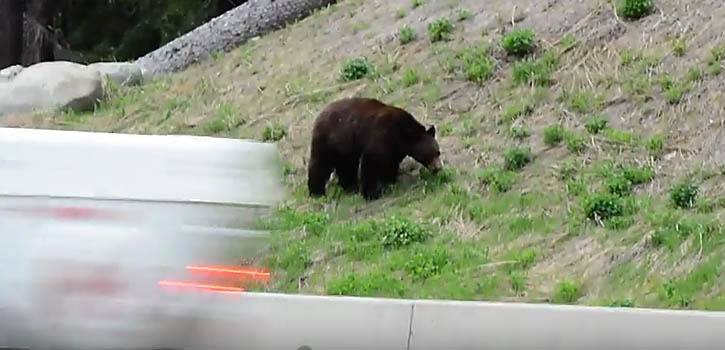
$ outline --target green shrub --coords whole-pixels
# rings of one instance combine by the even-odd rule
[[[611,218],[624,215],[625,211],[625,207],[621,197],[608,193],[596,193],[586,197],[583,204],[585,214],[588,219],[593,220],[600,220],[605,221]]]
[[[507,150],[504,155],[504,169],[513,171],[522,169],[533,160],[533,156],[529,148],[516,147]]]
[[[425,241],[429,237],[430,233],[426,228],[408,219],[396,216],[392,216],[382,222],[382,239],[381,239],[383,247],[397,249],[415,243],[420,243]]]
[[[360,57],[347,60],[343,65],[341,72],[341,76],[344,81],[352,81],[361,79],[367,76],[372,73],[374,67],[368,60],[366,57]]]
[[[670,191],[670,197],[671,203],[677,207],[687,209],[691,208],[695,205],[697,197],[699,193],[699,187],[696,185],[688,181],[684,181],[673,186]]]
[[[536,35],[531,29],[518,29],[506,34],[502,39],[502,46],[507,54],[514,56],[523,56],[531,53],[535,50],[536,40]]]
[[[326,294],[331,295],[339,295],[365,297],[402,297],[405,293],[405,287],[401,280],[385,272],[374,272],[369,274],[360,275],[352,273],[336,278],[329,282],[326,289]]]
[[[476,46],[464,50],[457,54],[457,58],[461,60],[463,67],[463,71],[467,80],[476,83],[480,85],[491,78],[493,75],[495,67],[495,63],[490,54],[489,48],[484,46]]]
[[[594,116],[589,118],[585,124],[585,129],[591,134],[595,135],[606,129],[608,126],[608,120],[601,116]]]
[[[623,17],[627,19],[636,20],[644,17],[650,14],[654,9],[654,0],[620,0],[618,11]]]
[[[404,45],[409,43],[415,40],[417,36],[415,32],[411,27],[407,25],[403,25],[399,30],[398,36],[400,44]]]
[[[680,38],[677,38],[672,41],[672,48],[673,52],[677,57],[681,57],[685,55],[687,50],[687,45],[684,39]]]
[[[450,20],[445,18],[440,18],[428,24],[427,28],[429,36],[430,42],[435,42],[448,40],[453,32],[454,27]]]
[[[545,144],[548,146],[555,146],[560,144],[564,139],[565,134],[565,130],[563,126],[559,124],[547,126],[544,130],[544,135],[543,139]]]
[[[616,175],[606,180],[605,185],[607,191],[611,194],[622,197],[631,194],[633,185],[631,181],[626,177],[622,175]]]
[[[460,21],[464,21],[472,17],[474,13],[467,9],[461,9],[457,11],[457,20]]]
[[[573,282],[569,281],[562,281],[557,284],[555,290],[554,294],[552,298],[552,302],[556,304],[572,304],[581,297],[581,291],[579,286]]]

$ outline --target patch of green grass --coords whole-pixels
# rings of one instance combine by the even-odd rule
[[[582,153],[587,149],[587,145],[586,140],[583,136],[578,134],[574,132],[567,132],[564,136],[564,140],[567,148],[570,152],[575,153]]]
[[[459,9],[456,14],[458,22],[459,21],[465,21],[469,19],[473,16],[473,12],[468,9]]]
[[[689,83],[675,80],[668,76],[664,76],[661,81],[661,86],[663,90],[664,95],[667,102],[672,105],[678,104],[682,99],[684,94],[690,89]]]
[[[422,243],[430,237],[431,233],[427,228],[407,218],[396,216],[392,216],[385,219],[382,223],[382,231],[381,244],[386,248],[398,249],[414,243]]]
[[[519,294],[525,291],[527,286],[527,278],[526,274],[520,271],[511,271],[509,274],[509,279],[512,291],[517,294]]]
[[[646,145],[645,146],[650,156],[655,159],[659,159],[663,155],[664,151],[665,144],[665,140],[664,136],[660,135],[654,135],[646,141]]]
[[[450,262],[450,258],[448,252],[444,249],[440,247],[434,247],[436,248],[417,249],[407,261],[404,266],[406,273],[415,281],[425,280],[440,273]]]
[[[608,120],[604,117],[600,115],[596,115],[587,119],[585,124],[585,128],[590,134],[594,135],[598,134],[604,130],[608,128]]]
[[[437,190],[441,188],[446,184],[453,183],[455,180],[455,173],[452,168],[445,168],[435,173],[433,173],[428,170],[424,168],[421,172],[420,175],[425,187],[428,192]]]
[[[287,135],[286,127],[279,123],[270,123],[263,129],[262,136],[262,141],[267,142],[275,142],[279,141]]]
[[[592,112],[598,108],[601,103],[601,99],[592,92],[587,90],[580,90],[580,91],[567,95],[567,100],[569,108],[578,113],[582,114],[586,114]]]
[[[407,11],[405,9],[401,8],[396,11],[396,17],[399,19],[405,18],[407,15]]]
[[[528,164],[533,161],[533,156],[530,149],[531,148],[515,147],[509,149],[505,151],[504,156],[504,169],[506,170],[515,171],[523,169]]]
[[[405,45],[413,41],[417,38],[417,34],[415,32],[413,28],[407,25],[403,25],[399,30],[398,34],[398,38],[401,45]]]
[[[414,9],[419,7],[425,4],[425,0],[411,0],[411,7]]]
[[[537,59],[528,58],[524,60],[515,63],[512,71],[513,81],[516,84],[531,84],[537,86],[548,86],[553,82],[552,75],[558,66],[558,58],[554,52],[548,52],[541,57]]]
[[[523,140],[529,137],[530,137],[531,133],[530,130],[524,127],[514,126],[512,126],[509,130],[509,135],[514,139],[519,140]]]
[[[402,85],[405,87],[409,87],[418,84],[421,80],[419,72],[414,68],[410,68],[405,71],[401,80]]]
[[[635,302],[633,299],[629,298],[624,298],[626,299],[620,299],[612,300],[608,305],[609,307],[624,308],[631,308],[635,307]]]
[[[326,293],[329,295],[337,295],[367,297],[401,297],[405,295],[406,289],[402,281],[386,271],[375,271],[361,274],[350,273],[332,280],[327,284]]]
[[[659,297],[671,307],[690,308],[696,300],[698,294],[708,291],[715,286],[720,275],[721,260],[719,256],[713,256],[695,268],[691,273],[684,277],[677,279],[671,279],[663,283]]]
[[[492,167],[483,170],[478,173],[477,176],[481,183],[487,186],[499,193],[503,193],[509,191],[516,181],[516,173],[510,170],[506,170],[496,167]]]
[[[605,185],[607,192],[613,195],[621,197],[626,196],[631,194],[633,185],[631,181],[625,176],[619,174],[609,178],[605,180]]]
[[[555,124],[546,127],[543,132],[543,137],[544,143],[548,146],[555,146],[560,144],[564,139],[566,132],[565,128],[560,124]]]
[[[612,128],[608,128],[604,130],[604,135],[610,142],[619,144],[628,145],[633,145],[636,143],[637,139],[633,133],[626,131],[616,129]]]
[[[507,54],[513,56],[523,56],[532,53],[536,47],[536,35],[534,31],[530,29],[516,29],[505,35],[502,39],[501,44]]]
[[[687,49],[687,45],[686,41],[682,38],[679,37],[672,40],[672,50],[675,56],[680,57],[684,56],[686,53]]]
[[[703,72],[700,68],[694,67],[690,67],[692,68],[689,68],[685,78],[688,83],[693,83],[702,80],[703,76]]]
[[[685,209],[689,209],[695,206],[698,194],[699,194],[699,187],[693,183],[689,181],[684,181],[674,185],[669,191],[669,195],[671,203],[676,207]]]
[[[535,249],[528,248],[514,253],[511,257],[514,262],[513,268],[520,270],[527,270],[531,268],[535,263],[538,255]]]
[[[631,20],[636,20],[645,17],[651,13],[654,9],[654,0],[619,0],[618,8],[618,12],[623,18]]]
[[[373,73],[374,67],[372,63],[365,57],[358,57],[356,58],[348,59],[343,65],[340,72],[342,80],[347,81],[352,81],[361,79]]]
[[[456,57],[461,61],[463,72],[467,80],[481,85],[492,77],[495,69],[495,63],[491,56],[489,47],[482,45],[478,45],[465,49],[458,53]]]
[[[556,304],[572,304],[582,296],[582,292],[580,286],[574,282],[570,281],[562,281],[556,284],[554,293],[551,299],[552,302]]]
[[[434,43],[436,42],[449,40],[452,33],[454,29],[454,26],[449,19],[445,18],[439,18],[428,24],[427,29],[429,36],[430,41]]]
[[[530,115],[535,109],[535,105],[531,103],[531,101],[527,99],[522,99],[511,102],[504,109],[501,119],[504,122],[508,122],[513,121],[522,116]]]
[[[721,62],[725,57],[725,45],[720,45],[712,48],[710,52],[710,55],[706,62],[707,69],[707,73],[712,76],[719,75],[722,71],[723,67]]]

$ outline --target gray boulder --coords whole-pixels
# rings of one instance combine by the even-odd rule
[[[88,65],[88,67],[95,69],[103,76],[121,86],[126,86],[139,85],[143,83],[143,73],[140,66],[136,64],[127,62],[99,62]]]
[[[78,111],[84,111],[92,109],[103,96],[102,76],[97,70],[81,64],[61,61],[43,62],[24,68],[9,82],[0,84],[0,115],[15,113],[24,113],[41,110],[68,108]]]

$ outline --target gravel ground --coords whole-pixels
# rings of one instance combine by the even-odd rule
[[[252,38],[283,27],[288,23],[302,18],[310,14],[314,10],[336,2],[336,0],[251,0],[246,3],[223,14],[140,58],[136,62],[144,69],[145,74],[152,75],[175,72],[183,69],[192,64],[203,60],[214,52],[231,50]]]

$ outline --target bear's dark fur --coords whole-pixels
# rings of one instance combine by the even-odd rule
[[[381,194],[381,185],[396,183],[401,160],[409,156],[435,173],[442,168],[439,146],[435,138],[435,127],[431,126],[427,129],[405,110],[385,104],[376,99],[353,97],[334,101],[324,108],[315,121],[312,132],[310,159],[308,167],[308,189],[311,196],[324,196],[326,185],[334,170],[342,188],[348,192],[356,192],[360,190],[365,198],[369,200],[379,198]]]

